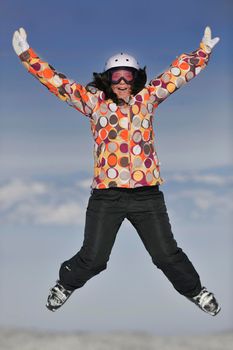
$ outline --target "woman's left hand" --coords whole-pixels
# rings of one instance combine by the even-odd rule
[[[203,44],[205,45],[206,49],[207,52],[210,53],[216,44],[219,42],[220,38],[218,37],[216,37],[212,39],[211,36],[211,29],[208,25],[205,29],[203,38],[202,39]]]

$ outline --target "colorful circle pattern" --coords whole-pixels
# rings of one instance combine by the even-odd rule
[[[160,164],[154,146],[153,114],[158,105],[162,102],[171,94],[195,77],[208,63],[210,54],[206,53],[201,42],[200,48],[188,54],[182,54],[174,60],[167,70],[152,80],[147,87],[131,98],[128,107],[117,106],[112,100],[106,100],[103,92],[93,87],[88,89],[68,78],[63,74],[58,72],[50,65],[42,60],[31,48],[19,56],[29,72],[33,75],[55,95],[85,115],[89,117],[94,141],[93,155],[94,159],[94,176],[91,187],[100,189],[112,187],[122,187],[131,188],[160,184],[164,182],[160,175]]]

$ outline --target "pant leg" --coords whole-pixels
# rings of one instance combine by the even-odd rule
[[[162,191],[158,190],[146,191],[133,195],[133,202],[132,206],[133,210],[127,215],[127,217],[137,231],[144,245],[151,257],[153,262],[158,268],[162,270],[177,291],[186,296],[193,296],[198,294],[201,289],[201,285],[199,276],[191,262],[187,256],[177,244],[172,232]]]
[[[62,263],[59,273],[59,280],[65,288],[72,290],[82,287],[89,279],[106,269],[110,254],[118,231],[125,217],[125,213],[117,207],[120,194],[110,191],[99,190],[90,196],[86,213],[86,219],[85,224],[83,245],[76,255],[75,255],[70,259]]]

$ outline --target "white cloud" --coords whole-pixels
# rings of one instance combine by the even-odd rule
[[[184,188],[179,187],[179,191],[174,190],[169,196],[176,207],[176,203],[182,203],[186,205],[188,202],[191,207],[190,216],[194,218],[200,216],[200,214],[211,210],[213,214],[229,215],[229,214],[233,213],[233,176],[230,174],[217,174],[213,172],[207,171],[202,173],[194,172],[181,172],[174,175],[168,175],[168,181],[174,183],[174,185],[179,184],[183,184]]]
[[[18,206],[12,213],[8,215],[7,220],[9,222],[19,222],[23,224],[28,222],[36,224],[42,224],[69,225],[83,223],[84,217],[84,209],[80,203],[70,201],[66,203],[62,204],[53,204],[55,205],[35,203],[33,206],[27,203],[24,203]]]
[[[196,208],[189,214],[193,217],[198,216],[198,213],[205,212],[211,210],[214,215],[219,214],[224,215],[228,215],[233,213],[233,200],[232,202],[233,194],[233,189],[226,191],[218,191],[214,188],[210,189],[206,189],[198,187],[200,188],[187,189],[176,191],[169,195],[172,202],[174,202],[174,206],[177,207],[178,203],[183,203],[186,207],[188,203]]]
[[[79,193],[72,187],[49,185],[41,181],[24,181],[19,179],[15,179],[8,183],[1,186],[0,189],[0,222],[17,223],[51,224],[63,225],[83,223],[84,209],[85,201],[82,194]],[[81,183],[81,187],[85,188],[84,183]]]
[[[7,184],[0,187],[0,210],[2,209],[6,209],[10,207],[16,203],[21,201],[30,199],[36,196],[39,196],[47,193],[48,189],[47,185],[43,183],[37,182],[26,182],[19,179],[15,179]]]
[[[206,220],[210,217],[214,220],[225,220],[229,221],[233,213],[233,178],[231,169],[228,168],[224,169],[226,173],[217,173],[212,170],[208,170],[199,172],[195,171],[185,172],[180,171],[179,173],[168,175],[166,180],[171,184],[171,190],[168,195],[170,200],[170,204],[174,209],[179,217],[179,213],[188,220],[198,221],[199,219]],[[178,185],[179,190],[176,189]]]
[[[179,173],[169,176],[168,174],[167,179],[167,180],[181,183],[188,182],[192,182],[205,185],[205,184],[210,185],[222,186],[223,185],[232,185],[233,183],[233,176],[231,175],[206,174],[191,173],[187,173],[181,172],[183,173]]]

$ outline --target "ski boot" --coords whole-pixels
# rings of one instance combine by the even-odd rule
[[[63,305],[71,295],[73,292],[73,291],[65,289],[60,283],[58,280],[56,284],[53,288],[50,289],[50,293],[48,297],[46,306],[49,310],[54,312],[55,311]]]
[[[199,294],[193,297],[187,297],[190,301],[194,302],[198,307],[207,313],[213,316],[217,315],[221,309],[213,293],[206,291],[208,290],[204,287],[203,286]]]

